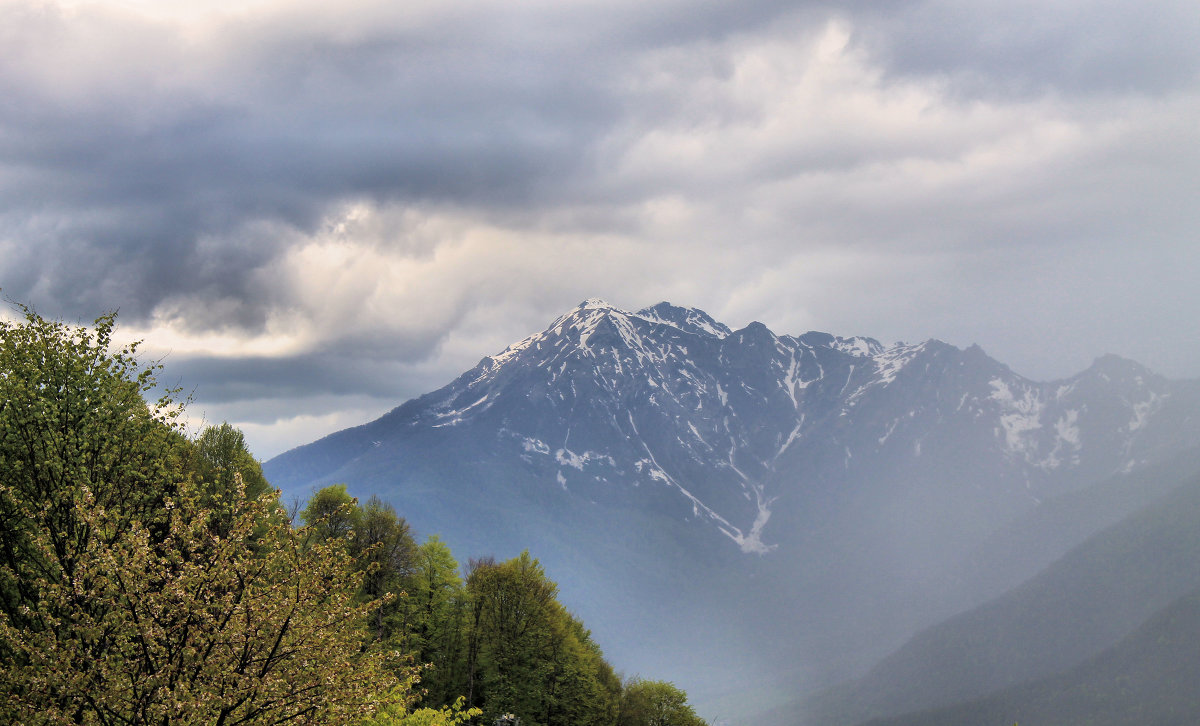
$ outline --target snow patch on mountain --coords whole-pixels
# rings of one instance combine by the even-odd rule
[[[1013,392],[1007,382],[999,378],[994,378],[988,382],[993,390],[989,398],[999,404],[1001,414],[999,418],[1000,430],[1004,438],[1004,448],[1008,453],[1020,456],[1032,462],[1036,453],[1036,443],[1030,434],[1041,428],[1041,417],[1043,405],[1036,389],[1026,387],[1017,394]]]
[[[877,341],[871,338],[854,336],[849,338],[835,338],[831,344],[831,348],[855,357],[873,357],[883,351],[883,346]]]
[[[883,435],[877,439],[879,444],[882,446],[892,435],[901,419],[900,418],[896,418],[891,421]]]
[[[544,442],[538,439],[529,437],[520,437],[521,448],[528,453],[536,453],[544,455],[549,455],[550,450],[548,445]]]
[[[800,438],[802,429],[806,416],[802,414],[800,419],[790,433],[785,441],[781,444],[772,461],[777,461],[787,450],[793,442]]]
[[[685,308],[674,306],[666,302],[662,302],[657,305],[640,310],[632,315],[649,322],[667,325],[688,333],[696,333],[722,339],[731,334],[730,328],[716,321],[702,311],[694,308]]]
[[[462,422],[465,416],[475,410],[483,411],[490,407],[489,401],[493,398],[494,392],[487,393],[465,407],[457,409],[451,409],[435,410],[434,415],[439,422],[434,424],[435,427],[452,426],[456,425]]]
[[[764,543],[761,537],[762,532],[772,514],[770,506],[777,499],[765,497],[762,486],[754,486],[753,490],[756,498],[756,516],[748,533],[743,535],[739,530],[735,534],[726,532],[735,542],[743,552],[764,555],[776,549],[778,545],[768,545]]]
[[[559,464],[574,468],[580,471],[584,470],[585,465],[594,462],[606,463],[610,466],[615,466],[615,462],[611,456],[591,451],[585,451],[581,453],[577,453],[565,448],[560,448],[555,453],[555,459]]]
[[[533,346],[537,340],[543,336],[543,334],[536,334],[528,337],[507,347],[503,352],[493,356],[489,356],[486,360],[491,364],[484,368],[484,374],[492,372],[500,368],[519,355],[519,354]]]
[[[1078,425],[1079,411],[1074,408],[1063,413],[1054,424],[1055,438],[1053,447],[1047,456],[1037,463],[1041,468],[1048,469],[1056,468],[1064,464],[1077,464],[1079,460],[1079,453],[1082,447],[1081,433]]]
[[[1161,408],[1167,397],[1152,391],[1147,391],[1147,398],[1132,405],[1132,416],[1127,426],[1127,432],[1132,433],[1141,430],[1146,424],[1150,417]]]
[[[789,360],[786,372],[780,384],[792,402],[794,409],[799,410],[800,406],[800,401],[799,397],[808,386],[820,379],[824,371],[820,371],[816,377],[805,379],[802,375],[801,367],[803,358],[803,350],[798,357],[795,348],[787,349]]]
[[[927,348],[924,343],[912,345],[898,343],[893,346],[879,352],[872,356],[876,364],[877,378],[877,385],[885,386],[893,382],[899,373],[915,358]]]

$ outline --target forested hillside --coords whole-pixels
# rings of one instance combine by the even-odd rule
[[[406,521],[381,499],[360,504],[337,485],[319,491],[301,511],[286,512],[237,430],[223,423],[191,437],[170,394],[148,405],[157,368],[139,363],[135,346],[113,347],[113,315],[88,328],[47,321],[26,308],[20,323],[0,323],[0,609],[0,722],[32,724],[433,724],[486,723],[511,712],[526,726],[700,724],[682,692],[667,682],[620,678],[582,622],[557,600],[557,586],[529,552],[510,560],[474,559],[463,569],[436,535],[417,545]]]

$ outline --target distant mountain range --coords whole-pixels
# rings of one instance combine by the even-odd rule
[[[300,496],[327,483],[345,482],[356,496],[380,494],[424,533],[440,533],[460,558],[490,553],[507,556],[528,547],[560,582],[565,601],[583,616],[619,667],[671,675],[719,715],[734,716],[737,695],[750,693],[764,709],[858,675],[921,629],[990,599],[1169,489],[1163,477],[1141,486],[1138,477],[1158,465],[1186,471],[1200,439],[1200,383],[1163,380],[1134,362],[1107,355],[1076,376],[1046,384],[1027,380],[973,346],[965,350],[934,340],[886,346],[872,339],[816,333],[779,336],[758,322],[734,331],[701,311],[663,303],[632,313],[589,299],[539,332],[482,361],[447,386],[401,405],[376,421],[339,432],[265,463],[272,483]],[[1042,545],[1015,558],[1012,543],[996,538],[1023,528],[1038,532]],[[1087,502],[1078,518],[1049,516],[1074,498]],[[999,561],[995,578],[973,567]]]

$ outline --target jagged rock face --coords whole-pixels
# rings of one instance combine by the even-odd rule
[[[445,388],[413,401],[365,428],[373,446],[352,445],[329,453],[335,473],[408,439],[435,436],[463,440],[457,455],[464,460],[519,462],[541,486],[558,488],[584,499],[638,506],[641,498],[675,516],[702,522],[745,552],[765,554],[835,508],[890,488],[899,494],[911,489],[983,488],[977,499],[991,513],[1016,511],[1036,500],[1163,456],[1200,437],[1196,419],[1168,405],[1180,395],[1194,402],[1194,388],[1168,382],[1130,362],[1110,356],[1068,380],[1040,384],[1019,376],[974,347],[963,351],[935,340],[887,346],[868,338],[841,338],[815,331],[797,337],[777,335],[758,322],[734,332],[702,311],[662,304],[631,313],[597,300],[587,300],[540,332],[483,361]],[[302,484],[303,447],[268,464],[286,487]],[[778,511],[785,505],[788,531],[780,531]]]

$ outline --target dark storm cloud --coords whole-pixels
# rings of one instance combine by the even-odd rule
[[[168,369],[214,402],[335,396],[381,399],[422,393],[593,294],[631,308],[665,299],[706,308],[733,326],[761,318],[783,333],[821,326],[842,333],[979,342],[1000,358],[1034,374],[1056,325],[1080,349],[1101,334],[1084,316],[1124,321],[1127,333],[1081,356],[1150,346],[1163,329],[1156,294],[1184,307],[1194,294],[1174,277],[1166,292],[1137,277],[1097,296],[1087,274],[1106,276],[1169,259],[1174,270],[1195,263],[1197,130],[1200,17],[1193,2],[943,2],[932,0],[821,2],[682,0],[593,3],[265,3],[224,13],[194,10],[179,17],[94,4],[0,3],[0,288],[50,314],[85,320],[117,307],[126,326],[233,346],[218,357],[192,344],[169,355]],[[1001,311],[976,299],[983,288],[998,297],[1020,288]],[[1024,341],[1012,320],[1029,320],[1043,343]],[[1200,353],[1183,346],[1172,351],[1182,372]]]
[[[278,255],[284,242],[250,228],[264,220],[305,232],[313,230],[335,204],[347,199],[414,200],[474,208],[539,209],[605,194],[600,144],[622,123],[641,127],[680,113],[677,98],[631,93],[622,84],[649,54],[748,35],[786,19],[798,34],[813,32],[832,14],[850,17],[867,47],[891,62],[891,72],[971,77],[987,87],[1165,90],[1195,78],[1198,15],[1182,3],[1116,4],[906,3],[667,2],[585,7],[553,5],[526,12],[502,6],[452,7],[403,22],[378,7],[350,8],[344,25],[330,28],[277,13],[218,27],[200,43],[188,42],[179,27],[86,8],[68,16],[44,6],[8,5],[3,11],[8,62],[0,62],[0,147],[1,237],[18,250],[6,267],[4,283],[12,296],[49,295],[70,314],[81,315],[118,303],[130,316],[143,317],[180,290],[215,299],[239,295],[246,303],[236,325],[258,330],[272,301],[254,291],[254,275]],[[888,150],[858,147],[802,158],[818,168],[860,162]],[[81,67],[44,72],[44,64],[101,62],[117,54],[111,69]],[[796,166],[783,157],[761,177]],[[699,50],[697,75],[714,72]],[[635,183],[624,190],[630,196],[650,191]],[[678,176],[658,184],[686,185]],[[112,285],[129,292],[114,300]]]
[[[269,25],[229,28],[231,39],[211,50],[168,52],[113,79],[88,67],[65,70],[78,87],[54,88],[35,68],[75,44],[107,44],[95,28],[141,37],[175,30],[101,18],[67,18],[7,7],[7,33],[16,63],[0,63],[0,162],[7,173],[0,175],[0,236],[18,252],[5,266],[5,284],[11,295],[48,294],[71,315],[114,304],[110,291],[79,283],[78,277],[121,280],[130,296],[118,298],[127,313],[141,318],[179,290],[217,296],[239,293],[254,307],[253,274],[280,252],[280,242],[255,235],[247,228],[262,220],[310,232],[332,205],[349,198],[430,200],[457,205],[527,205],[549,178],[569,177],[580,153],[613,117],[616,103],[600,89],[605,69],[561,48],[528,46],[488,34],[486,24],[466,18],[467,31],[448,23],[445,37],[420,29],[395,34],[367,29],[348,39],[324,38],[317,29],[279,30]],[[94,84],[107,84],[103,98],[94,98]],[[234,322],[254,326],[260,315]]]
[[[255,289],[255,274],[282,252],[283,239],[254,232],[255,221],[311,232],[333,205],[348,198],[421,200],[460,206],[535,207],[580,184],[571,182],[587,172],[588,150],[616,120],[622,104],[608,82],[628,61],[608,48],[688,39],[688,35],[712,33],[730,17],[716,5],[693,12],[676,7],[634,18],[627,28],[613,23],[598,36],[563,10],[540,17],[446,13],[415,29],[363,22],[345,37],[326,36],[323,28],[291,27],[274,15],[250,24],[218,29],[228,39],[190,52],[176,28],[86,9],[69,18],[50,9],[11,5],[3,9],[8,64],[0,60],[0,163],[8,173],[0,176],[0,239],[12,246],[2,282],[15,298],[47,297],[65,314],[83,316],[118,305],[131,320],[142,319],[181,291],[215,300],[237,296],[243,303],[235,320],[207,320],[200,305],[189,322],[199,328],[229,324],[259,330],[271,302]],[[123,48],[149,56],[114,64],[113,73],[86,65]],[[41,65],[57,61],[78,66],[43,74]],[[735,24],[744,26],[757,16],[749,11]]]

